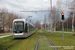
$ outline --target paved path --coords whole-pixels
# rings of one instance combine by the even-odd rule
[[[72,35],[72,32],[65,32],[64,30],[64,33],[71,33]],[[55,31],[58,32],[63,32],[61,31]]]
[[[72,34],[72,32],[65,32],[64,30],[64,33],[68,33]],[[58,32],[63,32],[61,31],[55,31]],[[49,30],[46,31],[49,32]]]
[[[1,38],[7,37],[12,35],[14,34],[10,34],[1,36],[0,37]]]
[[[4,33],[0,34],[1,35],[8,35],[13,33],[5,33],[3,34]]]

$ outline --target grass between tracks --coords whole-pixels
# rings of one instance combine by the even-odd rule
[[[45,31],[43,31],[46,35],[57,48],[59,50],[75,50],[75,36],[73,36],[73,34],[68,33],[64,33],[64,42],[63,40],[63,36],[62,32],[56,32],[56,34],[52,34]]]
[[[25,39],[19,43],[14,46],[8,49],[11,50],[34,50],[36,45],[38,35],[38,31],[36,31],[33,35]]]
[[[51,44],[50,45],[47,39],[44,35],[43,32],[41,32],[39,38],[39,43],[38,50],[55,50],[52,48],[50,48]]]

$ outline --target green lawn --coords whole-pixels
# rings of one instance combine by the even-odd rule
[[[72,28],[68,28],[68,31],[67,28],[64,28],[64,31],[72,32]],[[58,31],[62,31],[62,28],[57,28],[56,30]],[[74,30],[75,32],[75,27]]]
[[[63,40],[63,36],[62,32],[56,32],[56,34],[53,34],[43,31],[51,41],[51,43],[52,41],[55,46],[60,46],[62,47],[57,47],[58,50],[75,50],[75,36],[73,36],[73,34],[68,33],[64,33],[64,42]]]
[[[56,32],[56,34],[53,34],[43,31],[46,35],[57,48],[59,50],[75,50],[75,36],[73,36],[73,34],[68,33],[64,33],[64,42],[63,40],[63,36],[62,32]],[[36,44],[39,31],[37,30],[33,35],[25,39],[19,43],[14,46],[8,49],[11,50],[27,50],[25,49],[30,50],[35,50],[35,48]],[[23,39],[14,39],[13,36],[8,36],[10,37],[1,38],[0,40],[0,44],[2,44],[4,45],[2,45],[0,46],[0,50],[4,50],[8,47],[12,45],[21,40]],[[52,48],[51,46],[46,38],[41,31],[39,38],[39,43],[38,50],[53,50],[53,46]],[[2,43],[4,43],[7,42],[9,43],[4,44]],[[61,46],[62,47],[57,47],[57,46]],[[9,42],[10,40],[12,42]]]
[[[11,50],[27,50],[25,49],[30,50],[34,50],[36,45],[38,35],[38,31],[37,30],[34,34],[26,39],[25,39],[19,43],[14,46],[8,49]]]
[[[9,41],[13,40],[13,36],[9,36],[9,37],[0,38],[0,44],[2,44]]]
[[[4,44],[0,46],[0,50],[4,50],[10,46],[18,42],[19,40],[20,42],[20,39],[16,40],[16,39],[8,43]]]
[[[13,36],[8,36],[10,37],[0,38],[0,50],[4,50],[10,46],[23,39],[14,39]],[[10,42],[9,43],[9,41],[10,41]],[[3,45],[3,43],[4,43],[4,44]]]

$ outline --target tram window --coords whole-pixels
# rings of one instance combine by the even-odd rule
[[[28,29],[27,26],[27,22],[25,25],[25,31],[26,33]]]
[[[20,22],[15,21],[17,22],[14,22],[13,31],[24,31],[24,22],[18,21]]]

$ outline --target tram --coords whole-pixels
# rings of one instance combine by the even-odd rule
[[[31,23],[27,21],[24,19],[15,19],[13,22],[13,34],[14,38],[25,38],[29,36],[35,32],[35,26]]]

